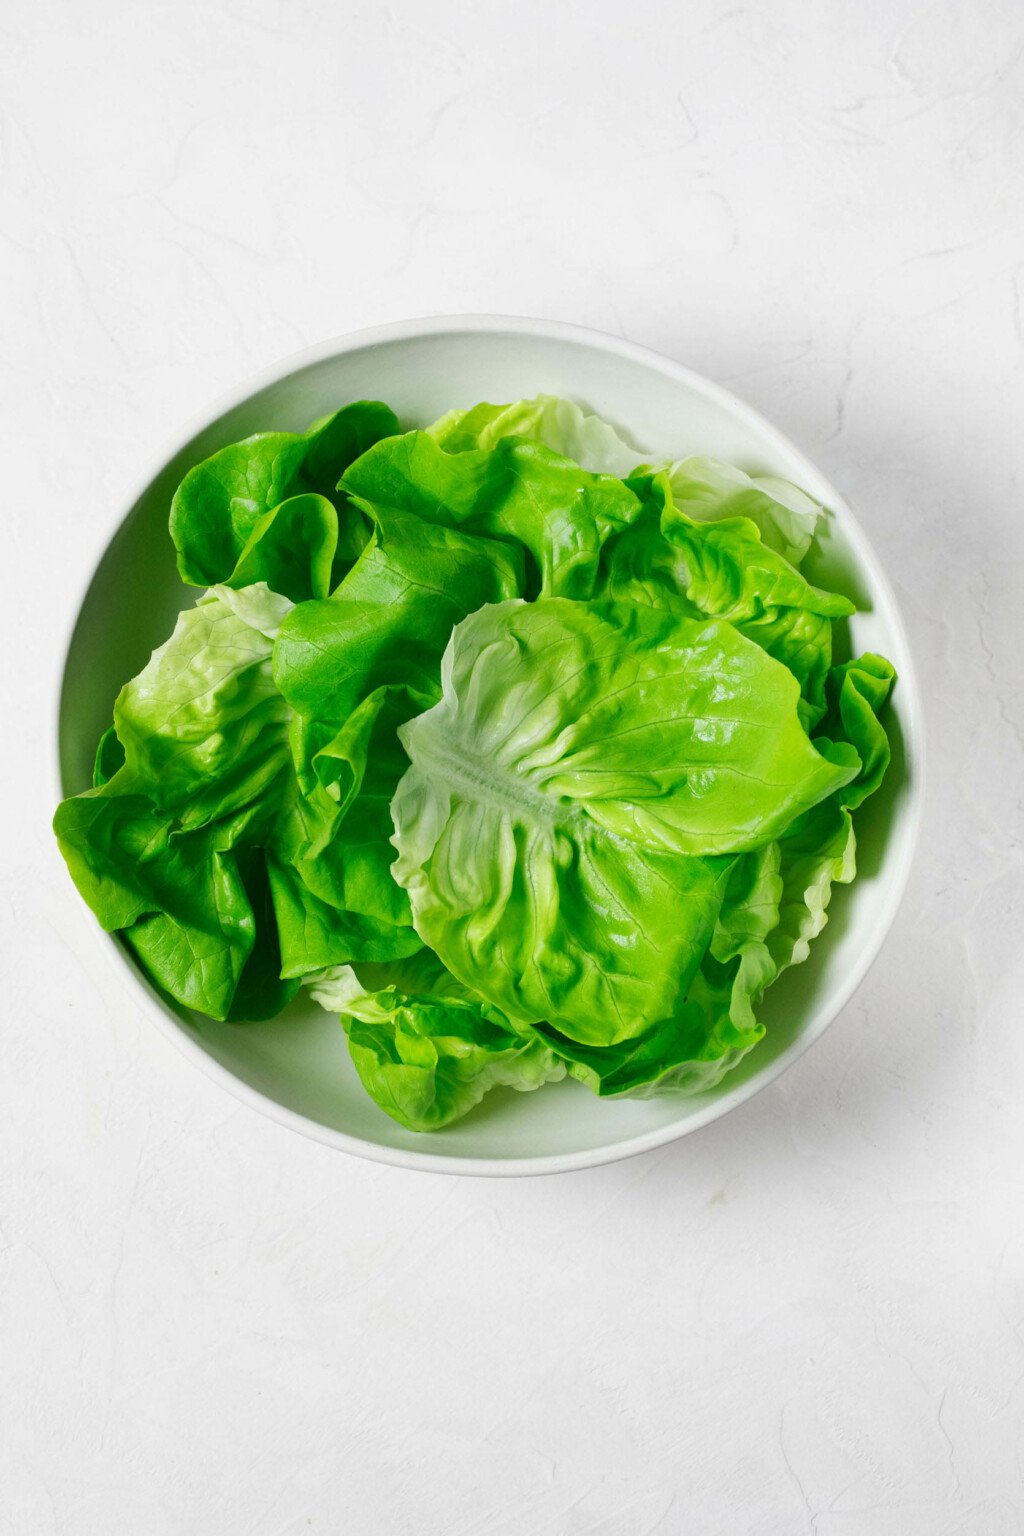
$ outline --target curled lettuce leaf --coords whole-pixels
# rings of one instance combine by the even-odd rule
[[[155,812],[151,798],[132,793],[99,794],[66,800],[58,812],[57,831],[61,849],[78,889],[108,931],[119,931],[155,983],[180,1004],[219,1019],[238,1017],[260,1018],[276,1014],[296,989],[279,979],[276,933],[266,920],[264,856],[252,844],[255,817],[245,811],[184,832],[171,816]],[[251,963],[263,982],[235,1006]]]
[[[276,858],[271,844],[266,861],[281,959],[281,975],[290,981],[334,967],[359,961],[383,962],[405,958],[422,948],[422,942],[411,925],[386,923],[383,919],[347,910],[315,893],[304,881],[302,868]]]
[[[728,883],[708,947],[679,1008],[669,1017],[632,1039],[601,1049],[578,1045],[544,1024],[537,1030],[568,1064],[570,1073],[602,1097],[621,1095],[645,1097],[669,1092],[684,1095],[708,1091],[763,1037],[764,1029],[755,1016],[756,1004],[778,971],[768,947],[768,938],[777,923],[783,888],[778,844],[770,844],[732,862]]]
[[[611,475],[626,480],[646,456],[629,445],[615,429],[596,415],[586,413],[574,402],[547,395],[506,405],[480,404],[466,411],[453,411],[426,430],[447,452],[464,452],[476,449],[491,449],[504,438],[513,437],[535,441],[593,474]]]
[[[428,432],[414,432],[379,443],[348,469],[342,484],[354,502],[373,518],[386,509],[400,511],[431,523],[503,542],[523,551],[527,563],[526,596],[561,596],[584,599],[592,595],[602,546],[609,536],[628,526],[640,512],[640,501],[627,485],[612,475],[591,474],[536,441],[502,437],[492,449],[447,453]]]
[[[299,604],[285,624],[274,654],[275,681],[284,696],[300,714],[339,723],[371,692],[385,685],[405,685],[427,700],[437,696],[440,657],[457,622],[482,605],[518,595],[523,585],[522,553],[492,539],[470,537],[458,529],[387,508],[373,508],[374,533],[358,560],[329,600]]]
[[[856,838],[852,812],[877,790],[890,764],[889,740],[878,717],[895,681],[895,671],[886,659],[869,653],[832,669],[828,680],[829,710],[819,729],[821,737],[848,741],[857,751],[862,767],[853,781],[820,805],[796,819],[779,841],[780,867],[783,889],[778,923],[767,941],[778,970],[807,959],[810,943],[825,927],[833,883],[850,883],[856,875]]]
[[[741,518],[754,524],[764,545],[794,566],[799,566],[809,548],[822,512],[821,507],[797,487],[777,477],[749,475],[735,467],[709,457],[695,456],[674,462],[667,470],[675,505],[692,520],[707,523]]]
[[[760,524],[743,515],[707,524],[698,523],[680,507],[673,485],[673,497],[664,507],[661,520],[662,535],[680,555],[685,568],[686,598],[706,617],[726,620],[787,668],[801,686],[801,721],[810,730],[825,709],[824,688],[832,652],[832,621],[851,615],[854,605],[841,594],[827,592],[810,584],[795,567],[765,541]]]
[[[171,638],[156,650],[143,672],[124,686],[114,705],[114,728],[126,760],[115,780],[121,791],[136,786],[151,797],[156,808],[175,812],[182,827],[204,825],[217,816],[261,802],[281,775],[285,762],[287,707],[272,679],[271,658],[274,636],[292,604],[263,586],[249,589],[242,599],[225,589],[215,589],[180,616]]]
[[[391,1117],[413,1131],[436,1131],[467,1113],[494,1087],[503,1086],[526,1092],[565,1076],[565,1065],[537,1035],[518,1033],[501,1013],[461,985],[428,950],[409,960],[389,967],[341,967],[309,979],[311,995],[326,1008],[341,1015],[354,1065],[367,1092]]]
[[[257,520],[225,584],[233,588],[245,588],[255,582],[264,581],[274,590],[296,601],[327,596],[333,584],[334,562],[338,544],[338,513],[332,502],[322,495],[307,493],[288,497]]]
[[[409,762],[398,736],[398,728],[420,711],[424,703],[407,689],[382,687],[367,695],[339,729],[295,715],[290,732],[296,776],[276,829],[275,848],[278,857],[292,864],[308,890],[332,906],[393,926],[412,926],[408,897],[390,874],[394,857],[390,803]]]
[[[100,785],[60,804],[53,825],[76,886],[108,931],[121,931],[155,982],[181,1004],[222,1019],[232,1016],[238,992],[250,1017],[277,1012],[295,988],[280,981],[278,960],[265,975],[266,956],[276,957],[277,939],[269,914],[263,843],[284,792],[288,759],[285,703],[273,686],[270,662],[273,634],[292,604],[263,586],[241,595],[216,590],[180,616],[173,635],[119,695],[113,712],[117,750],[108,736],[100,754]],[[258,969],[263,983],[257,988],[245,983],[246,970]],[[122,754],[123,764],[104,778]]]
[[[92,788],[98,788],[107,783],[124,763],[125,759],[124,749],[118,738],[115,727],[111,724],[101,737],[95,755],[92,778]]]
[[[467,410],[452,411],[426,430],[449,453],[492,448],[505,437],[525,438],[539,443],[593,473],[614,475],[627,482],[650,455],[631,446],[616,429],[596,415],[585,413],[576,403],[548,395],[504,405],[479,404]],[[742,517],[754,523],[766,545],[797,567],[808,551],[823,509],[799,488],[776,476],[750,476],[742,470],[708,456],[694,456],[659,465],[667,471],[676,502],[693,520],[705,522]]]
[[[720,618],[741,625],[780,609],[800,609],[831,619],[847,616],[855,610],[846,597],[815,587],[791,564],[765,542],[756,523],[743,516],[703,524],[689,516],[674,496],[665,500],[661,520],[661,534],[681,557],[687,597],[708,617]]]
[[[832,622],[853,612],[853,604],[843,596],[814,587],[764,536],[764,521],[738,516],[706,524],[689,515],[679,502],[669,473],[637,474],[630,483],[645,504],[643,513],[634,524],[611,541],[603,555],[600,590],[610,596],[697,617],[726,620],[788,669],[801,685],[800,717],[809,731],[825,712],[824,688],[832,657]]]
[[[357,551],[351,545],[361,543],[357,517],[344,505],[346,527],[340,541],[337,514],[333,523],[321,503],[333,502],[342,472],[374,442],[398,430],[393,412],[381,403],[364,401],[349,405],[313,425],[306,433],[274,432],[259,434],[221,449],[189,471],[173,497],[169,524],[183,582],[206,587],[220,583],[240,586],[261,580],[295,599],[320,595],[324,570],[339,554],[344,565]],[[297,530],[300,547],[308,550],[309,570],[304,572],[297,552],[288,547]],[[306,505],[284,510],[282,504],[300,496]],[[320,501],[318,510],[305,500],[309,493]]]
[[[504,405],[479,404],[468,410],[450,412],[426,430],[448,453],[492,448],[504,437],[519,437],[536,441],[593,473],[610,474],[627,481],[650,455],[631,447],[611,425],[572,402],[549,395]],[[797,567],[808,551],[822,512],[821,506],[794,485],[776,476],[751,476],[740,469],[709,456],[693,456],[657,466],[666,470],[677,504],[694,520],[705,522],[742,517],[754,523],[766,545]]]
[[[718,918],[732,854],[771,841],[794,817],[855,777],[860,762],[850,748],[820,755],[798,724],[794,679],[728,626],[698,624],[649,609],[551,600],[530,605],[515,601],[481,610],[456,628],[442,664],[442,702],[398,731],[412,764],[392,803],[398,856],[393,877],[408,890],[417,932],[456,976],[518,1022],[545,1023],[584,1043],[611,1045],[672,1014],[685,996]]]

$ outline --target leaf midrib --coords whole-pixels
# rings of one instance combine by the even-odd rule
[[[510,810],[549,827],[562,826],[582,819],[580,809],[562,798],[545,794],[531,785],[521,776],[478,754],[468,752],[463,748],[455,750],[446,743],[441,732],[436,729],[419,730],[413,740],[411,755],[417,766],[447,785],[467,791],[467,797],[506,810]]]

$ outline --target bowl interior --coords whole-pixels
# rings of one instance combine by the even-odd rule
[[[858,880],[834,893],[830,921],[807,963],[784,974],[762,1005],[767,1037],[714,1093],[687,1100],[602,1102],[572,1081],[526,1095],[496,1090],[464,1121],[438,1135],[413,1135],[392,1122],[366,1097],[354,1073],[338,1021],[300,1000],[276,1021],[243,1025],[220,1024],[177,1010],[148,986],[124,948],[109,941],[138,984],[140,1002],[192,1052],[230,1076],[246,1096],[321,1138],[396,1162],[487,1170],[527,1159],[535,1168],[604,1160],[692,1129],[746,1097],[828,1024],[857,984],[889,925],[904,882],[915,831],[917,712],[910,658],[888,585],[859,529],[825,480],[778,432],[722,391],[651,355],[583,333],[513,322],[482,327],[466,322],[366,340],[295,368],[233,405],[189,441],[145,488],[107,547],[87,592],[71,640],[60,701],[59,752],[63,792],[73,794],[88,786],[93,755],[120,686],[139,670],[172,626],[175,613],[198,595],[178,581],[166,518],[172,492],[187,468],[225,443],[268,428],[298,429],[350,399],[381,398],[392,404],[404,426],[422,425],[453,407],[549,392],[568,396],[610,420],[645,454],[702,453],[793,480],[832,510],[807,569],[853,597],[860,607],[845,638],[852,650],[874,649],[891,658],[900,676],[888,719],[895,759],[886,784],[858,817]]]

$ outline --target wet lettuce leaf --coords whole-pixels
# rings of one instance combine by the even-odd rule
[[[290,980],[356,961],[380,962],[401,959],[415,953],[424,946],[411,925],[388,923],[379,917],[353,912],[321,897],[306,884],[301,868],[275,857],[271,850],[266,860],[281,959],[281,975]]]
[[[504,437],[520,437],[536,441],[593,473],[610,474],[627,481],[653,456],[631,446],[613,426],[569,401],[546,395],[505,405],[480,404],[466,410],[450,412],[426,430],[449,452],[492,448]],[[708,456],[691,456],[655,466],[666,471],[677,503],[692,519],[707,522],[742,516],[756,525],[765,544],[797,567],[807,553],[822,513],[821,506],[794,485],[776,476],[750,476],[741,469]]]

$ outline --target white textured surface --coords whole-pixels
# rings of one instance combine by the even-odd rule
[[[3,600],[5,1021],[0,1037],[0,1533],[294,1536],[654,1535],[1017,1536],[1024,1525],[1024,1062],[1022,1003],[1022,485],[1024,481],[1024,14],[1016,0],[632,4],[175,4],[0,3],[0,403],[5,431]],[[869,980],[831,1032],[777,1085],[713,1128],[647,1159],[551,1180],[477,1184],[351,1162],[241,1110],[132,1016],[55,856],[48,831],[52,684],[72,597],[117,507],[175,427],[237,378],[307,340],[402,314],[462,309],[538,313],[621,331],[732,385],[790,433],[849,495],[896,581],[929,694],[931,777],[923,847],[900,920]]]

